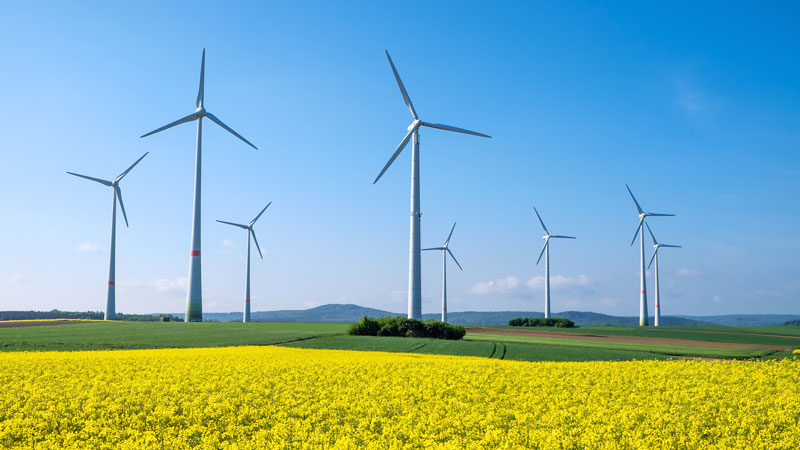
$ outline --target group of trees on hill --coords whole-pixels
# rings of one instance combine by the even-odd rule
[[[97,311],[76,312],[74,311],[62,311],[56,309],[49,311],[0,311],[0,320],[38,320],[69,319],[102,320],[104,317],[104,313]],[[183,320],[175,316],[167,315],[129,314],[117,313],[115,320],[126,321],[160,321],[162,316],[168,317],[167,321],[179,321]]]
[[[574,327],[574,322],[568,319],[562,318],[516,318],[509,321],[508,326],[529,327],[545,327],[568,328]]]
[[[784,325],[789,325],[800,326],[800,319],[794,319],[796,320],[791,320],[786,322]]]
[[[382,336],[407,337],[417,337],[456,340],[462,339],[466,333],[466,329],[462,326],[458,325],[453,325],[432,319],[425,321],[400,317],[371,318],[364,316],[360,321],[351,325],[348,331],[349,335]]]

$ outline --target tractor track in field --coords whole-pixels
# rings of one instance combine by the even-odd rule
[[[750,344],[744,343],[718,342],[684,339],[678,339],[632,336],[569,333],[540,330],[518,330],[497,328],[473,327],[467,329],[467,333],[500,335],[538,337],[566,339],[586,340],[604,342],[615,342],[660,345],[671,345],[693,347],[707,347],[753,349],[788,350],[795,348],[795,345]],[[493,356],[496,349],[492,351]]]

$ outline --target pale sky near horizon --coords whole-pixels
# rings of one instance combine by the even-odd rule
[[[0,6],[0,278],[0,310],[103,310],[105,303],[111,211],[111,190],[65,174],[67,170],[110,180],[146,152],[151,152],[121,183],[130,229],[117,217],[117,310],[122,313],[185,311],[196,126],[187,124],[141,140],[140,135],[194,111],[201,52],[206,47],[206,108],[259,147],[257,152],[207,121],[204,127],[203,192],[203,275],[205,312],[240,311],[244,292],[245,232],[214,221],[249,222],[268,201],[274,202],[255,227],[265,258],[253,257],[253,310],[298,309],[328,303],[351,303],[398,312],[407,311],[410,146],[376,185],[371,184],[412,121],[383,52],[388,49],[422,119],[488,133],[492,140],[428,129],[421,131],[422,247],[441,245],[454,221],[458,223],[450,246],[465,270],[448,265],[449,310],[543,310],[543,265],[535,265],[543,234],[532,208],[535,204],[552,233],[578,236],[578,240],[552,242],[552,311],[585,310],[624,316],[638,316],[638,246],[629,246],[638,218],[624,185],[628,183],[645,210],[677,214],[648,220],[659,241],[684,247],[663,250],[661,265],[662,314],[800,313],[800,81],[798,7],[797,3],[672,2],[668,4],[556,2],[439,2],[411,7],[390,2],[129,2],[8,2]],[[423,313],[440,310],[441,256],[423,253]],[[653,277],[647,276],[653,313]]]

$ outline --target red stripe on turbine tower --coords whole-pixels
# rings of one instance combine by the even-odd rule
[[[250,299],[246,299],[245,301],[246,303],[250,303]]]
[[[193,250],[190,252],[190,256],[201,256],[201,254],[200,250]]]
[[[111,286],[115,285],[115,281],[111,280],[113,281],[108,281],[108,285]]]
[[[646,294],[646,292],[647,291],[643,290],[639,293],[644,294]]]

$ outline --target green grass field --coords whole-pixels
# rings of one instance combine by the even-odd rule
[[[633,327],[599,326],[568,328],[532,327],[486,327],[505,329],[554,332],[569,334],[585,334],[660,338],[693,340],[713,342],[738,343],[764,345],[783,345],[800,347],[800,327],[786,326],[754,327],[697,327],[693,328],[683,327]]]
[[[431,339],[416,339],[397,337],[380,337],[337,335],[291,343],[286,346],[304,348],[416,353],[427,354],[442,354],[464,356],[472,356],[525,361],[567,361],[657,359],[667,359],[668,356],[637,351],[545,344],[537,344],[504,340],[480,340],[466,339],[458,341],[451,341]]]
[[[152,348],[183,347],[206,347],[248,345],[267,345],[334,334],[343,334],[349,324],[341,323],[292,323],[262,322],[245,324],[240,322],[218,323],[209,322],[189,324],[178,322],[163,323],[159,322],[89,322],[76,324],[28,327],[20,328],[0,328],[0,351],[61,351]]]
[[[209,347],[251,345],[284,345],[301,348],[309,348],[461,355],[529,361],[565,361],[663,359],[683,356],[734,359],[791,357],[791,351],[778,351],[761,348],[728,348],[725,343],[764,345],[789,345],[800,348],[800,337],[762,336],[754,333],[792,334],[793,327],[751,327],[675,328],[588,327],[572,329],[556,329],[565,336],[532,336],[468,333],[463,341],[451,341],[427,339],[351,336],[346,335],[347,323],[258,322],[246,324],[236,322],[216,323],[104,322],[87,322],[77,324],[11,328],[0,328],[0,351],[64,351],[188,347]],[[660,343],[597,341],[569,338],[575,332],[598,335],[643,337],[703,341],[707,346],[695,346],[676,341],[676,345]]]

